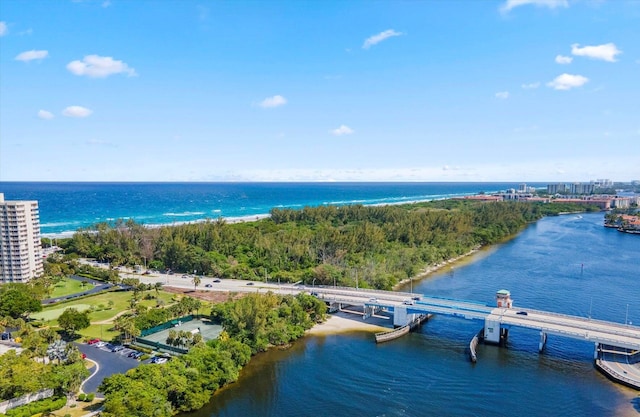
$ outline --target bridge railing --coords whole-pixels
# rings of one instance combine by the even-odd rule
[[[618,328],[627,328],[633,331],[640,331],[640,327],[626,324],[603,320],[571,315],[559,313],[538,310],[526,308],[521,309],[530,313],[546,315],[571,319],[576,320],[587,323],[591,323],[600,324],[606,326],[610,326],[614,325]],[[516,309],[516,307],[513,308]]]
[[[596,322],[592,321],[574,320],[576,316],[571,316],[545,312],[541,311],[534,311],[539,314],[533,320],[544,323],[564,326],[587,331],[607,333],[625,337],[637,338],[640,333],[640,328],[629,328],[611,327],[612,322],[600,321]],[[523,317],[519,317],[516,319],[515,317],[500,315],[500,319],[514,319],[518,321],[517,325],[524,327],[526,327],[519,323],[525,323],[528,321]],[[544,316],[550,316],[571,320],[568,323],[559,323],[556,321],[545,319]],[[591,324],[602,326],[601,328],[589,326]],[[531,309],[526,311],[534,313]]]
[[[599,331],[595,331],[591,334],[580,332],[549,327],[537,326],[525,321],[522,322],[514,323],[506,323],[508,324],[541,331],[545,333],[552,334],[562,335],[576,339],[579,339],[587,341],[610,344],[616,346],[625,345],[622,347],[636,348],[640,348],[640,340],[628,335],[618,335],[636,340],[636,342],[630,344],[625,341],[618,339],[602,336],[595,334]],[[562,326],[561,324],[553,323],[558,326]]]
[[[380,290],[364,288],[345,287],[339,286],[335,287],[333,286],[317,285],[315,286],[306,286],[305,289],[324,289],[329,290],[348,291],[352,292],[354,291],[366,293],[371,293],[386,294],[390,295],[404,297],[419,296],[422,294],[413,293],[409,293],[393,291],[385,290]]]

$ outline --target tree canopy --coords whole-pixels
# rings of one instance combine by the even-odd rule
[[[58,318],[58,324],[67,334],[72,335],[78,330],[86,328],[90,326],[90,322],[87,310],[86,312],[81,312],[74,308],[67,308]]]
[[[550,204],[513,202],[489,203],[455,200],[445,200],[434,202],[393,206],[364,206],[360,205],[307,207],[301,210],[273,209],[270,218],[254,222],[229,224],[222,220],[148,229],[130,220],[98,224],[94,228],[78,231],[66,245],[68,251],[75,251],[78,255],[131,265],[140,264],[144,258],[152,268],[187,272],[197,270],[206,275],[242,279],[259,279],[266,275],[274,280],[323,284],[354,286],[357,275],[360,287],[390,289],[397,283],[414,275],[424,267],[461,255],[478,246],[494,243],[519,231],[528,223],[541,217],[563,211],[584,211],[585,207]]]
[[[217,389],[236,380],[242,367],[248,363],[253,352],[266,349],[267,345],[283,345],[299,337],[316,322],[323,319],[326,306],[320,301],[308,295],[291,296],[252,294],[239,300],[224,303],[214,309],[214,319],[220,320],[226,328],[218,339],[196,344],[184,355],[173,358],[163,365],[143,365],[128,371],[125,375],[117,374],[105,378],[99,389],[106,395],[103,414],[107,417],[124,416],[166,416],[198,409],[205,405]],[[180,338],[178,332],[171,337]]]
[[[27,284],[17,283],[7,283],[9,284],[0,285],[0,317],[9,316],[13,318],[25,317],[34,312],[38,312],[42,310],[42,307],[40,301]]]

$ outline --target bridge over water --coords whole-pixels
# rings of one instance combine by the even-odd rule
[[[498,291],[496,305],[492,306],[473,301],[429,296],[422,294],[343,288],[315,287],[310,291],[313,295],[339,307],[342,304],[363,305],[366,319],[377,311],[383,310],[393,314],[393,324],[397,327],[405,326],[421,315],[438,314],[485,322],[482,333],[485,342],[500,344],[506,340],[510,329],[519,327],[538,330],[540,334],[539,350],[543,351],[548,334],[593,342],[595,347],[593,358],[597,358],[599,346],[615,347],[621,350],[640,351],[640,327],[582,317],[537,310],[513,307],[509,292],[505,290]]]

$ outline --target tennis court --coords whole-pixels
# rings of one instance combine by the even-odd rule
[[[217,339],[223,329],[221,325],[214,324],[207,320],[195,319],[193,320],[184,322],[178,321],[175,326],[155,333],[149,334],[143,337],[145,340],[162,343],[162,344],[166,343],[170,330],[183,331],[189,332],[198,331],[202,334],[204,341],[215,339]]]

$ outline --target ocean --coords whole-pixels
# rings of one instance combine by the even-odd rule
[[[272,208],[301,208],[308,206],[360,204],[366,205],[403,203],[439,199],[485,192],[493,192],[518,187],[519,183],[482,183],[478,182],[458,183],[98,183],[76,182],[0,182],[0,193],[5,193],[5,200],[38,200],[42,235],[52,237],[69,236],[78,229],[90,226],[100,222],[111,222],[117,219],[133,219],[137,222],[150,226],[178,224],[209,219],[251,219],[268,214]],[[529,184],[533,186],[544,186],[544,184]]]

